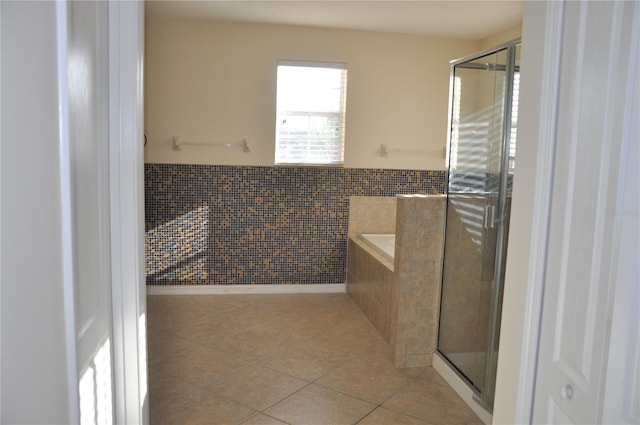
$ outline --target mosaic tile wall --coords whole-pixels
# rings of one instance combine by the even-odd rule
[[[445,185],[445,171],[329,168],[319,167],[267,167],[169,164],[145,164],[145,244],[147,285],[303,284],[344,283],[346,279],[348,211],[350,196],[390,196],[415,193],[443,193]]]

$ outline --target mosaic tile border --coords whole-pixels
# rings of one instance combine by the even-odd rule
[[[303,167],[272,167],[170,164],[145,164],[145,244],[147,285],[305,284],[342,283],[346,281],[348,211],[350,196],[391,196],[416,193],[431,194],[444,193],[445,171]]]

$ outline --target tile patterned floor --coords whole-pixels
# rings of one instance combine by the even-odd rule
[[[148,340],[150,415],[151,424],[281,425],[286,424],[331,425],[365,425],[482,424],[479,419],[432,368],[396,369],[389,363],[386,343],[347,294],[297,294],[281,295],[148,296]]]

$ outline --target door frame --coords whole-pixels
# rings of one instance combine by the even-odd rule
[[[108,33],[109,43],[109,143],[112,295],[113,340],[114,423],[148,424],[147,350],[146,343],[146,292],[144,258],[144,181],[143,122],[144,3],[140,1],[124,2],[110,0],[108,9],[109,19]]]
[[[501,340],[513,341],[510,347],[501,347],[498,365],[495,406],[493,415],[494,423],[529,423],[531,416],[538,334],[541,318],[542,290],[541,282],[544,271],[552,172],[559,58],[561,42],[562,3],[545,2],[526,2],[523,18],[523,53],[519,138],[531,142],[518,144],[519,156],[537,159],[519,165],[514,184],[512,216],[504,296],[510,300],[509,308],[503,308]],[[146,366],[146,344],[144,260],[143,183],[144,157],[141,140],[143,131],[143,94],[144,6],[142,2],[109,2],[109,8],[110,102],[110,149],[112,236],[114,389],[115,423],[148,423],[148,400]]]
[[[561,34],[562,2],[526,2],[523,18],[523,54],[519,138],[529,143],[519,143],[519,157],[536,159],[520,165],[514,181],[512,216],[504,296],[511,301],[503,308],[501,339],[514,342],[508,347],[502,346],[499,355],[495,405],[493,417],[495,423],[529,423],[531,416],[539,328],[542,315],[542,278],[544,273],[552,175],[559,57],[561,48]],[[115,423],[148,423],[148,401],[146,367],[146,344],[144,260],[143,185],[144,156],[142,147],[143,121],[143,96],[144,6],[142,2],[109,2],[110,106],[110,149],[112,236],[114,389]]]
[[[504,292],[504,299],[510,301],[503,304],[500,339],[510,343],[500,344],[493,423],[531,423],[539,334],[542,315],[542,307],[553,176],[560,57],[562,42],[562,32],[563,2],[547,1],[525,1],[523,18],[521,74],[518,139],[518,158],[532,158],[527,161],[519,161],[513,184],[512,209]]]
[[[514,182],[512,213],[504,297],[510,301],[503,306],[501,340],[511,343],[500,347],[493,423],[529,423],[531,419],[540,325],[542,316],[542,301],[549,223],[550,197],[552,189],[559,74],[562,34],[563,3],[551,1],[526,1],[523,18],[523,46],[518,156],[532,160],[519,162]],[[143,101],[142,88],[144,6],[142,2],[110,2],[109,17],[110,64],[119,68],[110,74],[110,103],[117,116],[113,118],[110,138],[112,183],[112,235],[114,344],[115,418],[117,423],[148,423],[148,395],[146,390],[145,296],[143,238],[143,155],[141,142]]]

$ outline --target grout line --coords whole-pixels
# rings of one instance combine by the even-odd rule
[[[288,425],[291,425],[291,423],[284,420],[268,414],[263,412],[259,412],[258,414],[261,414],[268,417]]]
[[[268,365],[261,363],[261,366],[269,369],[280,374],[299,380],[305,382],[309,384],[313,384],[315,382],[313,381],[309,381],[308,379],[302,378],[301,377],[290,374],[274,368]],[[287,350],[282,350],[285,351]]]
[[[354,425],[356,425],[363,421],[365,418],[369,416],[381,406],[377,405],[373,408],[373,409],[368,412],[361,418],[354,423]]]
[[[306,388],[313,384],[311,383],[306,381],[302,381],[307,383],[307,384],[300,388],[289,394],[281,399],[280,399],[267,407],[261,410],[260,413],[273,417],[283,422],[286,422],[282,419],[280,419],[271,415],[266,414],[265,411],[271,408],[277,404],[287,399],[301,391]]]
[[[375,406],[378,407],[381,405],[376,402],[370,401],[357,396],[352,395],[342,391],[330,388],[327,387],[321,384],[317,383],[312,383],[314,384],[321,387],[326,390],[335,392],[346,396]]]

